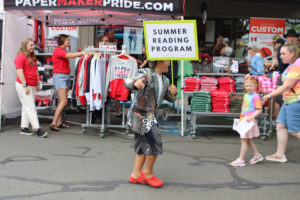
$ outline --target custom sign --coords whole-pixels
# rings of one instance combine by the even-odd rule
[[[148,60],[199,60],[198,50],[197,31],[196,24],[196,20],[189,20],[179,21],[143,21],[144,29],[145,41]]]
[[[65,34],[69,36],[71,41],[70,46],[71,47],[68,51],[74,52],[78,51],[78,38],[79,28],[76,26],[64,26],[62,27],[48,27],[48,38],[54,39],[60,35],[61,34]],[[51,45],[50,47],[49,45],[47,50],[46,48],[46,52],[52,53],[55,48]],[[73,62],[72,60],[71,63]]]
[[[168,14],[179,15],[183,15],[183,0],[162,0],[158,2],[157,0],[95,0],[5,0],[4,6],[5,10],[18,9],[36,10],[40,9],[44,10],[59,9],[87,9],[89,8],[97,10],[102,9],[108,10],[112,10],[124,12],[145,13],[165,14],[170,15]]]
[[[272,56],[273,52],[273,37],[277,35],[281,38],[285,32],[285,25],[286,23],[284,19],[277,19],[255,18],[250,18],[249,39],[249,43],[250,47],[251,47],[255,46],[259,48],[263,58],[266,58]]]
[[[49,38],[54,38],[54,37],[59,35],[60,34],[66,34],[70,36],[72,36],[76,38],[78,38],[78,30],[79,30],[77,26],[65,26],[63,27],[50,27],[48,28],[49,34]]]

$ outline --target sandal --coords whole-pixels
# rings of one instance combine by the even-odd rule
[[[253,157],[249,162],[249,164],[255,165],[253,164],[255,164],[263,161],[264,159],[262,155],[257,155]]]
[[[265,160],[267,160],[275,162],[279,162],[284,163],[288,161],[286,156],[285,155],[279,156],[275,154],[272,155],[264,157],[267,159]]]
[[[232,163],[228,163],[232,166],[237,167],[241,167],[245,166],[245,160],[240,160],[238,157],[236,160],[231,162]]]
[[[56,127],[62,128],[66,128],[67,129],[71,127],[69,126],[64,123],[61,124]]]
[[[57,126],[53,125],[50,125],[49,128],[53,131],[59,132],[59,128],[58,130]]]

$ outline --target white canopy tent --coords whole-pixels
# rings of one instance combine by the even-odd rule
[[[0,117],[15,117],[20,115],[21,111],[21,105],[15,89],[16,72],[15,70],[14,59],[21,43],[26,37],[34,38],[33,17],[43,22],[48,26],[69,26],[92,25],[117,25],[142,26],[143,20],[167,20],[176,19],[182,15],[183,17],[185,0],[163,0],[158,2],[154,0],[4,0],[4,8],[2,44],[2,53],[0,95]],[[1,122],[0,129],[1,131]]]

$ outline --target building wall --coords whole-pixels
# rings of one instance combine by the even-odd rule
[[[95,27],[93,26],[80,26],[79,29],[79,46],[82,50],[86,47],[90,46],[94,46],[94,41],[95,35],[94,37],[95,31]]]
[[[282,18],[300,18],[300,2],[296,0],[262,0],[258,1],[250,0],[186,0],[186,13],[185,17],[201,17],[201,7],[202,3],[207,2],[207,16],[210,18],[240,18],[259,17]]]
[[[215,43],[217,36],[221,35],[230,38],[231,46],[235,48],[238,40],[246,41],[247,39],[249,30],[247,29],[250,17],[275,18],[282,18],[284,19],[289,18],[294,19],[295,22],[299,21],[300,17],[300,0],[186,0],[186,8],[185,19],[196,19],[198,22],[198,32],[205,31],[205,46],[210,50]],[[199,26],[199,24],[202,20],[202,11],[204,7],[207,15],[207,20],[205,26]],[[292,27],[299,31],[299,25],[294,23]],[[287,24],[287,29],[293,28]]]

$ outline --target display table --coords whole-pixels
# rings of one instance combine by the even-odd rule
[[[208,112],[192,112],[191,110],[190,114],[188,114],[187,113],[186,107],[184,107],[184,128],[185,130],[190,132],[190,136],[195,139],[196,133],[197,126],[198,127],[222,128],[232,128],[232,124],[230,125],[205,124],[197,124],[197,117],[219,117],[234,118],[238,118],[240,117],[240,113],[230,113]],[[270,136],[272,132],[272,114],[269,115],[266,108],[264,106],[262,114],[259,115],[257,121],[262,131],[261,134],[261,140],[265,140],[267,136]],[[247,75],[245,74],[240,74],[220,73],[196,73],[197,77],[201,78],[201,76],[209,76],[222,77],[226,76],[233,77],[243,77]],[[184,92],[184,102],[187,102],[189,97],[193,96],[193,92]],[[270,113],[272,113],[272,110],[273,100],[271,100],[270,105]],[[186,127],[188,122],[189,121],[190,128]],[[267,133],[267,125],[269,125],[269,130]],[[242,93],[233,93],[236,94],[241,94],[242,96]]]
[[[240,117],[240,113],[226,113],[208,112],[191,112],[190,116],[191,118],[190,122],[191,124],[191,137],[195,139],[196,133],[197,126],[198,127],[217,128],[228,128],[232,129],[233,124],[229,125],[225,125],[207,124],[197,124],[196,119],[197,121],[197,117],[219,117],[234,118],[238,118]],[[263,140],[265,140],[268,135],[267,132],[267,117],[268,115],[264,109],[263,113],[258,116],[257,121],[259,125],[260,129],[262,129],[262,131],[260,137]]]

